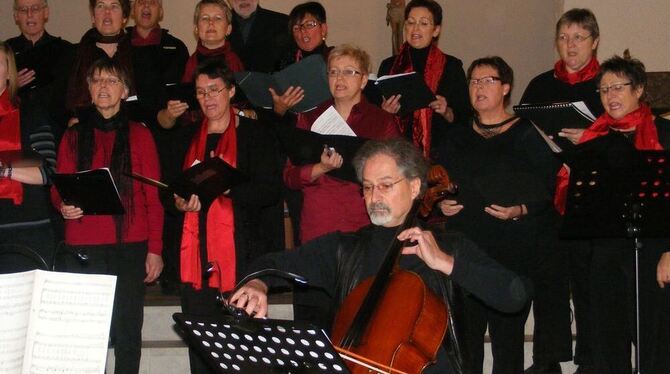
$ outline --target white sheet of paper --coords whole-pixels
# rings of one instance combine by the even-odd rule
[[[23,373],[50,373],[54,372],[104,374],[105,368],[109,333],[114,299],[116,276],[36,271],[30,318],[25,347]]]
[[[15,374],[21,373],[23,363],[25,342],[28,328],[31,301],[34,282],[34,276],[35,270],[26,272],[0,275],[0,322],[0,368],[0,373]]]
[[[579,102],[574,102],[572,103],[577,110],[585,117],[592,121],[592,122],[596,120],[595,116],[593,114],[586,105],[584,101],[577,101]]]
[[[311,131],[324,135],[334,135],[357,136],[351,128],[333,106],[330,106],[327,110],[322,113],[316,120],[311,127]]]

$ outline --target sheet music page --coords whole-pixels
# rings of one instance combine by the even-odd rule
[[[26,272],[0,275],[0,322],[0,368],[0,373],[15,374],[21,373],[28,327],[31,301],[36,270]]]
[[[531,121],[531,122],[537,131],[552,151],[552,152],[556,153],[560,153],[562,152],[562,148],[555,143],[552,138],[539,128],[535,123]]]
[[[409,73],[404,73],[389,75],[385,75],[381,77],[377,78],[375,84],[377,84],[376,82],[382,81],[385,80],[403,76],[408,75],[415,74],[415,72],[407,72]]]
[[[573,102],[572,104],[583,116],[587,118],[592,122],[596,120],[595,116],[594,115],[586,105],[584,101],[579,101],[577,102]]]
[[[27,374],[55,373],[80,374],[104,374],[106,359],[116,280],[116,276],[50,272],[38,271],[36,275],[28,332],[26,340],[24,364],[22,373]]]
[[[346,122],[333,106],[331,106],[318,117],[311,127],[311,131],[324,135],[334,135],[357,136]]]

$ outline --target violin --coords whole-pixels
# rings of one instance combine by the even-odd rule
[[[402,249],[409,244],[394,238],[376,275],[361,282],[345,299],[337,313],[332,331],[332,341],[338,351],[347,362],[349,368],[353,374],[373,372],[384,373],[419,373],[436,359],[437,352],[443,340],[448,324],[448,310],[444,303],[428,288],[420,277],[415,273],[399,269],[398,262]],[[414,225],[421,200],[416,200],[402,225],[398,229],[396,235]]]
[[[440,165],[431,165],[427,175],[427,179],[429,187],[424,194],[419,212],[422,217],[426,217],[430,214],[435,203],[450,196],[455,196],[458,192],[458,186],[452,182],[446,170]]]

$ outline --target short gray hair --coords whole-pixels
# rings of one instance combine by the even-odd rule
[[[428,164],[426,160],[418,149],[408,141],[402,138],[395,138],[384,140],[369,140],[358,150],[353,160],[353,164],[359,181],[362,182],[363,178],[363,169],[367,160],[377,155],[386,155],[394,159],[403,177],[409,180],[417,178],[421,179],[421,194],[427,188],[427,178]]]

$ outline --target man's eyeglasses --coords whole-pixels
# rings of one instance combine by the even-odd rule
[[[479,86],[477,85],[485,86],[489,86],[493,85],[496,81],[501,81],[501,78],[493,76],[486,76],[484,77],[472,79],[469,80],[469,85],[472,86]]]
[[[608,86],[602,86],[597,89],[596,92],[598,92],[602,95],[606,95],[611,89],[612,92],[619,93],[623,91],[625,86],[633,85],[632,84],[632,82],[625,82],[623,83],[615,83]]]
[[[227,87],[223,87],[219,89],[215,88],[211,88],[210,90],[196,90],[196,98],[201,99],[205,98],[206,97],[214,98],[219,96],[223,90]]]
[[[122,81],[118,78],[114,77],[101,78],[99,77],[95,77],[90,80],[91,85],[100,86],[104,84],[106,86],[115,86],[119,85]]]
[[[392,191],[394,186],[406,178],[402,178],[394,182],[389,182],[381,183],[377,185],[371,184],[363,184],[362,189],[361,187],[361,192],[363,196],[370,196],[373,192],[376,187],[378,192],[384,194],[388,193]]]
[[[22,14],[27,15],[31,13],[36,13],[40,12],[47,7],[44,3],[40,5],[25,6],[17,7],[16,6],[15,11]]]
[[[294,32],[298,32],[302,30],[304,31],[309,30],[311,30],[315,28],[320,24],[318,21],[314,20],[310,20],[304,22],[300,24],[293,25],[292,30]]]
[[[358,71],[353,69],[345,69],[341,70],[337,69],[331,69],[329,70],[328,71],[328,76],[334,78],[341,76],[348,78],[354,77],[355,76],[360,74],[362,73]]]
[[[572,41],[576,44],[580,44],[584,42],[588,39],[592,37],[592,35],[585,36],[580,34],[577,34],[572,37],[569,36],[571,35],[565,34],[559,34],[557,38],[557,42],[561,43],[568,44]]]

